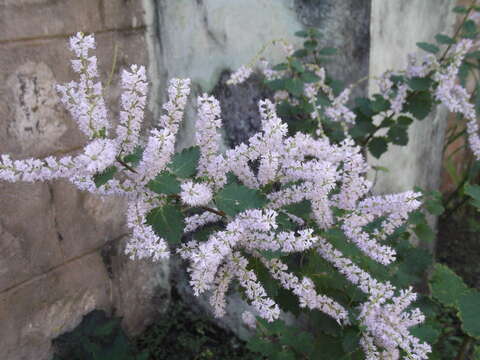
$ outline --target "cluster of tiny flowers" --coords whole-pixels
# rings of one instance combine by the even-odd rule
[[[250,67],[246,66],[241,66],[236,72],[232,73],[229,79],[227,82],[228,85],[236,85],[244,83],[252,74],[254,70]]]
[[[90,138],[98,136],[102,131],[106,131],[110,126],[108,119],[107,112],[103,95],[102,83],[97,81],[98,76],[97,59],[95,56],[89,56],[89,51],[95,49],[95,41],[92,35],[85,36],[84,34],[79,33],[70,39],[70,50],[75,53],[77,59],[72,60],[72,69],[79,74],[80,78],[79,82],[73,82],[63,85],[57,85],[57,89],[61,95],[61,101],[71,114],[73,118],[77,123],[81,131]]]
[[[479,128],[475,109],[473,105],[470,101],[470,96],[465,88],[457,83],[458,72],[464,58],[468,52],[475,44],[469,39],[462,39],[453,49],[450,63],[446,68],[441,68],[435,73],[434,78],[438,83],[435,93],[435,98],[446,106],[450,111],[462,114],[467,120],[467,130],[470,147],[475,157],[480,160],[480,145]]]
[[[72,64],[81,77],[79,84],[59,88],[73,116],[90,140],[81,153],[73,157],[18,160],[2,155],[0,165],[0,179],[11,181],[32,181],[66,177],[81,189],[104,195],[121,195],[127,199],[127,224],[133,234],[125,250],[133,258],[149,258],[157,260],[170,256],[167,244],[147,222],[148,213],[176,198],[185,213],[193,208],[197,214],[186,217],[183,232],[193,238],[176,250],[189,263],[190,283],[196,296],[210,290],[210,300],[216,316],[225,315],[225,296],[232,281],[237,280],[256,314],[270,322],[280,317],[280,308],[268,295],[249,263],[250,258],[260,260],[279,284],[298,297],[300,306],[321,311],[343,324],[348,324],[348,311],[336,301],[316,291],[314,282],[308,277],[300,278],[288,272],[288,268],[278,259],[265,259],[263,251],[273,251],[287,254],[315,251],[369,297],[358,317],[365,327],[363,343],[367,354],[385,353],[392,354],[399,348],[422,359],[428,348],[408,333],[407,328],[423,318],[417,311],[405,312],[413,296],[408,292],[401,292],[399,297],[394,297],[396,289],[390,284],[379,282],[314,232],[327,230],[333,227],[342,229],[349,240],[371,259],[386,264],[394,260],[394,250],[379,243],[405,222],[410,212],[418,207],[417,194],[411,192],[381,197],[368,197],[371,185],[365,178],[368,166],[359,149],[349,137],[339,145],[332,144],[327,137],[314,138],[301,132],[289,137],[287,125],[277,116],[275,104],[268,100],[259,101],[262,130],[247,141],[221,155],[218,146],[221,123],[219,103],[215,98],[204,95],[199,98],[196,141],[201,153],[195,179],[183,179],[180,192],[171,196],[156,194],[149,189],[148,183],[168,167],[175,149],[175,138],[181,123],[190,89],[190,80],[174,79],[170,81],[167,101],[157,129],[151,130],[137,165],[130,166],[126,157],[140,143],[139,132],[145,106],[147,85],[144,68],[135,66],[122,74],[122,108],[115,138],[108,138],[109,125],[101,96],[101,84],[92,81],[97,76],[96,63],[88,54],[94,47],[94,38],[80,34],[73,38],[71,47],[80,61]],[[241,184],[266,193],[266,205],[260,209],[247,209],[231,217],[212,204],[214,192],[226,185],[228,173],[233,173]],[[331,97],[332,106],[324,111],[345,124],[354,120],[344,107],[349,95],[349,89],[335,98],[323,82],[315,85]],[[305,200],[311,205],[311,213],[306,220],[289,213],[284,207]],[[197,241],[195,231],[210,223],[218,223],[220,230],[212,232],[206,241]],[[114,177],[101,185],[95,184],[96,175],[113,166],[117,169]],[[279,215],[285,215],[298,225],[294,230],[282,229]],[[363,231],[363,227],[380,217],[384,220],[379,228],[370,232]],[[393,339],[389,342],[384,339],[380,325],[371,324],[375,318]],[[238,81],[250,74],[245,68],[237,77]],[[247,323],[253,324],[252,316],[244,315]],[[335,209],[342,209],[342,216],[335,215]],[[312,97],[315,89],[305,89]]]
[[[139,134],[144,115],[144,110],[146,102],[148,86],[147,81],[145,67],[141,66],[131,65],[131,72],[124,70],[122,73],[122,85],[123,91],[121,98],[122,109],[120,113],[120,121],[116,131],[121,151],[127,154],[133,152],[139,141]]]
[[[191,181],[187,181],[181,185],[181,191],[180,196],[183,202],[186,204],[194,207],[208,204],[212,199],[212,192],[208,185],[201,183],[196,184]]]
[[[417,325],[424,321],[424,316],[418,308],[407,311],[407,309],[416,298],[416,294],[410,288],[406,290],[401,290],[399,296],[393,298],[387,303],[383,303],[376,301],[369,301],[361,305],[359,318],[362,326],[367,329],[365,334],[362,339],[361,344],[364,349],[367,359],[392,358],[392,359],[399,358],[399,348],[404,351],[409,359],[428,359],[428,355],[431,351],[431,347],[427,344],[421,342],[415,337],[410,334],[408,329]],[[379,356],[380,353],[379,348],[381,348],[382,357]]]

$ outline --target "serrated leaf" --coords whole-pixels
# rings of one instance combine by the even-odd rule
[[[458,302],[459,316],[462,322],[462,327],[465,332],[469,335],[475,338],[480,338],[480,294],[477,290],[473,290],[461,295]]]
[[[286,79],[285,84],[285,88],[293,95],[298,97],[302,95],[303,94],[304,84],[302,80],[298,78],[292,78],[290,79]]]
[[[288,331],[281,335],[280,339],[282,343],[293,348],[297,352],[306,355],[310,355],[314,350],[314,339],[312,335],[308,333],[299,331],[298,329],[292,328],[288,328]]]
[[[421,91],[423,92],[418,92],[411,96],[411,97],[406,104],[403,111],[409,112],[416,118],[419,120],[422,120],[428,116],[432,109],[432,98],[430,93],[425,91]]]
[[[371,103],[372,109],[375,113],[379,113],[388,110],[390,107],[390,102],[387,100],[382,96],[378,94],[375,94]]]
[[[480,208],[480,186],[478,185],[466,184],[464,188],[464,192],[470,197],[472,198],[471,204],[477,208]]]
[[[290,64],[294,70],[295,69],[297,72],[302,73],[306,70],[302,64],[298,59],[295,58],[291,60]]]
[[[268,357],[273,356],[282,350],[281,344],[271,342],[267,340],[261,338],[257,336],[254,337],[250,338],[247,344],[247,348],[252,351],[262,354]]]
[[[417,327],[411,328],[410,332],[413,336],[417,337],[420,341],[429,343],[431,345],[435,344],[438,339],[440,332],[439,330],[427,324],[428,325],[422,325]]]
[[[417,42],[416,45],[423,50],[427,52],[435,54],[439,52],[441,50],[435,45],[430,43],[422,42]]]
[[[395,125],[391,127],[390,128],[387,133],[389,140],[394,144],[403,146],[408,144],[408,133],[406,128],[402,126]]]
[[[433,80],[429,78],[421,77],[413,77],[408,80],[408,84],[411,89],[417,91],[422,91],[429,90],[430,88],[433,84]]]
[[[474,21],[470,19],[470,20],[465,21],[464,25],[463,23],[464,37],[474,37],[476,33],[477,30],[476,25]]]
[[[275,79],[270,81],[266,81],[265,84],[272,90],[276,91],[281,90],[285,90],[286,88],[286,80],[288,79],[283,78],[279,78],[281,79]]]
[[[130,164],[130,165],[134,167],[137,166],[142,158],[144,150],[144,148],[139,146],[137,146],[132,153],[128,154],[129,155],[124,156],[123,161]]]
[[[435,238],[435,234],[428,224],[424,223],[419,223],[421,224],[416,225],[414,229],[414,231],[419,240],[429,243],[431,243]]]
[[[151,225],[156,234],[160,237],[166,239],[169,243],[174,244],[180,243],[185,225],[183,216],[178,207],[168,204],[163,206],[152,209],[146,216],[147,224]]]
[[[342,346],[345,352],[349,353],[353,352],[358,349],[360,337],[357,330],[352,329],[347,329],[344,333],[342,341]]]
[[[97,188],[105,184],[110,180],[113,179],[114,175],[117,171],[117,167],[115,166],[111,166],[107,168],[102,172],[97,174],[96,173],[93,177],[94,182]]]
[[[279,71],[284,71],[289,69],[287,68],[289,68],[287,63],[282,63],[278,64],[272,67],[272,70]]]
[[[445,306],[457,307],[459,298],[469,290],[461,278],[445,265],[436,264],[430,281],[430,288],[433,297]]]
[[[335,55],[337,53],[337,49],[332,47],[324,47],[318,51],[318,54],[322,56],[328,56]]]
[[[311,50],[315,50],[318,45],[318,43],[317,41],[312,39],[313,40],[308,40],[304,42],[304,47],[307,49]]]
[[[452,11],[458,13],[468,13],[468,9],[466,7],[462,6],[455,6]]]
[[[401,116],[397,118],[397,123],[402,126],[407,127],[413,122],[413,119],[409,117],[405,116]]]
[[[306,38],[309,37],[309,33],[308,32],[304,30],[301,30],[294,33],[294,35],[298,37]]]
[[[308,51],[305,49],[299,49],[294,52],[292,56],[294,57],[301,58],[308,56]]]
[[[435,37],[436,41],[440,44],[444,44],[449,45],[455,44],[455,40],[452,38],[444,34],[437,34]]]
[[[158,175],[152,180],[148,182],[147,187],[152,191],[159,194],[167,194],[165,195],[178,194],[181,190],[180,183],[177,179],[176,176],[168,172],[164,171]]]
[[[308,200],[302,200],[301,202],[290,204],[283,207],[284,210],[293,215],[297,216],[303,219],[306,219],[310,214],[312,210],[311,206],[311,202]]]
[[[306,83],[313,83],[319,81],[320,79],[316,74],[310,71],[304,71],[301,76],[302,80]]]
[[[248,188],[242,185],[234,183],[231,183],[226,185],[223,189],[219,191],[215,197],[215,202],[219,210],[223,211],[230,216],[234,216],[239,213],[248,209],[261,208],[267,203],[267,199],[262,193],[257,190]]]
[[[379,158],[380,158],[382,154],[386,152],[388,148],[388,143],[385,137],[375,137],[371,139],[371,140],[368,144],[368,148],[370,152],[374,157]]]
[[[170,171],[178,177],[183,178],[187,178],[191,177],[196,174],[198,163],[200,156],[200,151],[198,146],[194,146],[185,149],[180,152],[175,154],[169,166]]]

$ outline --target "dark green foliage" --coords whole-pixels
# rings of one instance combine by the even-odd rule
[[[382,154],[386,152],[388,148],[388,141],[386,137],[375,137],[368,143],[368,148],[370,152],[374,157],[379,158]]]
[[[188,178],[196,174],[198,163],[200,156],[200,151],[198,147],[194,146],[185,149],[179,153],[177,153],[173,156],[172,161],[169,166],[170,171],[178,177],[183,178]]]
[[[154,192],[160,194],[170,195],[179,193],[181,189],[180,187],[180,183],[174,175],[166,171],[164,171],[158,175],[152,180],[147,184],[147,187]]]
[[[258,190],[247,188],[246,186],[235,183],[230,183],[217,193],[214,200],[219,210],[224,211],[227,215],[233,216],[248,209],[257,208],[262,208],[266,203],[266,197]]]
[[[435,45],[430,43],[422,42],[418,42],[417,45],[418,47],[427,52],[435,54],[439,52],[441,50]]]
[[[147,214],[147,224],[151,225],[155,232],[159,237],[163,238],[173,245],[179,244],[183,234],[183,230],[185,226],[184,222],[184,218],[178,206],[169,204],[153,209]]]
[[[96,310],[86,315],[85,315],[80,325],[72,331],[64,334],[52,341],[56,350],[53,360],[149,360],[149,353],[147,350],[140,352],[136,348],[127,337],[121,328],[120,324],[121,318],[110,318],[102,311]]]
[[[134,340],[139,351],[148,351],[150,357],[146,360],[261,360],[262,358],[248,350],[243,342],[230,333],[213,324],[210,317],[192,311],[191,307],[182,301],[178,294],[173,291],[169,309],[151,326]]]
[[[103,172],[96,175],[93,178],[96,187],[99,187],[105,184],[110,180],[113,179],[114,175],[117,171],[117,167],[115,166],[111,166],[107,168],[106,168]]]

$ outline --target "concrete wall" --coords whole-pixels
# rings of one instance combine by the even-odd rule
[[[452,10],[457,1],[447,0],[372,0],[371,29],[370,64],[369,75],[373,78],[388,70],[395,70],[404,69],[407,64],[407,54],[412,53],[423,54],[415,44],[422,41],[433,42],[437,33],[452,34],[455,18]],[[376,191],[382,193],[404,191],[411,189],[415,186],[420,186],[427,189],[437,189],[439,185],[442,156],[442,151],[447,118],[447,110],[443,107],[437,107],[429,117],[421,121],[415,121],[409,129],[409,142],[407,146],[389,145],[389,151],[378,160],[370,158],[372,164],[384,166],[391,170],[387,173],[379,173],[376,182]],[[376,83],[371,81],[370,92],[377,92]]]

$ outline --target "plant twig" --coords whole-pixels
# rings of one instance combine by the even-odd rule
[[[137,173],[137,171],[125,162],[119,157],[116,158],[117,162],[118,162],[123,166],[130,171],[134,173]]]

